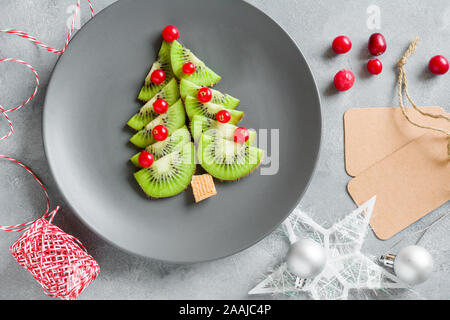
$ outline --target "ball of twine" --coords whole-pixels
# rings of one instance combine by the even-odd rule
[[[44,291],[48,296],[64,299],[76,299],[83,291],[98,275],[100,271],[100,267],[93,257],[88,254],[86,249],[79,240],[52,224],[54,217],[59,210],[59,206],[50,212],[50,203],[48,193],[44,185],[31,169],[16,159],[0,154],[0,159],[8,160],[18,165],[28,172],[40,186],[44,193],[46,201],[46,209],[41,219],[14,225],[0,225],[0,230],[11,232],[18,232],[25,231],[19,239],[10,247],[10,251],[18,263],[29,271],[34,278],[40,283]]]
[[[10,29],[0,28],[0,33],[4,33],[14,35],[25,39],[30,41],[52,53],[61,54],[66,50],[71,39],[74,31],[75,26],[75,22],[79,13],[81,0],[77,0],[76,5],[76,9],[73,16],[71,25],[63,49],[56,49],[52,47],[47,45],[40,41],[35,37],[25,32],[15,29]],[[13,108],[6,108],[0,105],[0,114],[7,120],[9,127],[9,132],[4,135],[0,137],[0,141],[8,138],[13,134],[14,128],[12,123],[8,115],[8,113],[21,109],[23,107],[33,100],[37,93],[39,88],[39,77],[37,72],[35,68],[25,61],[20,59],[12,58],[0,58],[0,62],[16,62],[26,66],[33,72],[35,77],[36,83],[35,88],[31,96],[20,105]],[[92,5],[91,0],[87,0],[89,5],[91,19],[94,15],[94,10]]]
[[[89,255],[84,247],[77,239],[63,231],[44,218],[35,221],[30,227],[10,248],[12,254],[19,264],[28,270],[31,274],[41,285],[47,295],[51,297],[55,297],[67,300],[72,299],[76,299],[81,293],[98,275],[100,271],[99,266],[93,257]],[[58,208],[51,215],[52,219]]]
[[[12,254],[19,264],[26,268],[41,285],[47,295],[51,297],[57,297],[63,299],[76,299],[87,286],[98,276],[100,269],[96,261],[87,253],[85,248],[78,239],[66,233],[51,223],[59,208],[58,207],[50,213],[48,192],[42,183],[29,168],[19,161],[1,154],[0,158],[14,162],[26,170],[39,184],[43,189],[46,199],[47,208],[42,218],[37,220],[10,226],[0,225],[0,230],[18,232],[28,230],[9,248]],[[63,48],[59,50],[44,44],[28,33],[14,29],[0,29],[0,33],[12,34],[28,40],[50,52],[59,54],[64,52],[67,48],[74,30],[75,23],[80,7],[81,0],[77,0],[76,7],[69,33]],[[11,136],[14,129],[8,113],[18,110],[30,102],[35,96],[39,87],[39,77],[35,69],[25,61],[13,58],[1,58],[0,62],[18,62],[27,67],[33,72],[36,79],[36,86],[30,97],[19,106],[7,109],[0,105],[0,113],[8,122],[10,129],[8,133],[0,137],[0,141]],[[92,17],[95,14],[90,0],[88,1]]]

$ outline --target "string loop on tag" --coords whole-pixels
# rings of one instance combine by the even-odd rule
[[[450,122],[450,116],[443,114],[434,114],[426,112],[420,109],[414,102],[409,94],[408,90],[408,86],[406,74],[404,68],[407,62],[407,60],[416,50],[417,45],[420,40],[417,36],[410,44],[404,54],[398,62],[398,97],[400,106],[403,114],[407,121],[413,125],[420,128],[427,129],[446,134],[448,138],[448,157],[450,160],[450,131],[443,128],[429,126],[421,124],[412,120],[408,115],[405,108],[403,100],[403,90],[408,100],[416,111],[423,115],[436,119],[442,118]]]

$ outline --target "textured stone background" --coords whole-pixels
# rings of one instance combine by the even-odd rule
[[[397,104],[395,90],[395,63],[413,37],[419,35],[423,40],[408,69],[411,92],[422,105],[442,105],[448,112],[450,76],[432,77],[426,70],[427,61],[433,55],[441,53],[450,57],[450,3],[444,0],[421,1],[417,0],[402,1],[401,6],[397,2],[376,0],[349,1],[249,0],[277,21],[299,45],[311,67],[321,93],[323,118],[323,139],[320,159],[312,182],[299,206],[321,222],[329,225],[356,207],[345,190],[350,178],[344,170],[343,114],[348,108],[367,106],[392,106]],[[81,239],[102,267],[101,275],[80,298],[89,299],[247,299],[247,291],[255,285],[266,270],[282,260],[288,248],[287,243],[276,232],[249,249],[230,257],[218,261],[191,265],[172,265],[131,255],[112,246],[87,229],[73,213],[64,208],[55,223],[69,233]],[[26,60],[36,67],[40,75],[42,86],[35,100],[23,110],[10,114],[15,126],[15,135],[0,144],[0,152],[17,158],[29,165],[48,187],[53,205],[59,204],[66,208],[50,174],[44,155],[41,134],[41,115],[46,86],[57,56],[39,48],[27,41],[0,33],[0,57],[14,57]],[[15,28],[31,33],[46,43],[60,48],[67,33],[66,22],[70,17],[73,0],[0,0],[0,28]],[[1,224],[12,224],[40,216],[44,207],[44,200],[37,186],[27,174],[6,161],[0,161],[0,190]],[[405,291],[396,292],[392,299],[450,299],[450,219],[448,218],[427,234],[421,244],[430,250],[435,259],[435,270],[430,280],[415,288],[415,292]],[[29,274],[14,261],[8,250],[10,244],[17,239],[18,234],[2,232],[0,236],[0,299],[46,299],[45,295]],[[366,28],[367,8],[373,4],[381,7],[381,31],[388,40],[388,50],[381,58],[384,64],[384,71],[379,77],[369,77],[364,68],[367,59],[366,46],[368,37],[373,31]],[[12,63],[2,63],[0,67],[1,104],[5,106],[16,105],[27,97],[34,88],[34,79],[28,70]],[[391,240],[383,242],[370,233],[363,249],[365,253],[376,256],[383,253],[397,240],[422,228],[450,209],[447,203]],[[335,72],[342,68],[352,68],[358,80],[351,91],[343,94],[335,94],[330,85]],[[353,40],[351,53],[334,58],[329,49],[332,39],[339,34],[346,34]],[[96,12],[111,4],[113,0],[93,0]],[[82,1],[82,23],[89,17],[87,5]],[[1,118],[0,131],[5,132],[7,123]],[[376,298],[369,291],[368,298]],[[406,242],[413,243],[414,236]],[[379,294],[378,298],[390,298]]]

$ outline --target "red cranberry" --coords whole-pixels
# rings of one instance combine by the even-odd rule
[[[345,36],[342,35],[337,37],[333,40],[332,47],[335,53],[339,54],[343,54],[346,53],[351,50],[352,45],[351,40],[346,36]]]
[[[429,62],[429,69],[432,73],[440,75],[445,74],[449,69],[449,63],[447,59],[443,56],[441,55],[437,55],[433,57],[432,57]]]
[[[169,25],[165,27],[162,32],[163,39],[168,42],[173,42],[173,41],[178,39],[179,37],[179,33],[178,29],[175,26]]]
[[[349,70],[345,70],[345,69],[338,72],[337,72],[334,78],[334,84],[337,90],[341,91],[345,91],[349,89],[353,86],[355,79],[354,74]]]
[[[152,131],[152,134],[155,140],[160,141],[161,141],[165,140],[168,136],[168,130],[165,126],[161,125],[158,125],[154,127]]]
[[[387,48],[385,37],[380,33],[375,33],[370,36],[369,41],[368,48],[371,54],[375,56],[376,56],[383,54],[386,50],[386,46]]]
[[[382,71],[383,66],[380,60],[375,58],[368,61],[367,65],[367,69],[369,73],[376,75],[380,74]]]
[[[239,127],[235,130],[234,135],[234,141],[241,144],[247,142],[249,138],[249,134],[248,129],[247,129],[244,127]]]
[[[217,121],[221,123],[227,123],[231,120],[231,116],[229,112],[228,111],[223,109],[218,112],[217,111],[216,117]]]
[[[211,101],[212,97],[212,90],[206,87],[202,87],[204,88],[199,89],[197,95],[199,101],[203,103],[207,103],[207,102]]]
[[[166,100],[159,98],[153,103],[153,108],[155,112],[159,114],[163,114],[163,113],[167,112],[169,106]]]
[[[152,154],[144,150],[140,153],[138,160],[140,166],[145,167],[143,168],[149,167],[153,164],[154,160],[154,158]]]
[[[187,74],[188,75],[193,74],[195,72],[196,68],[195,65],[191,62],[187,62],[189,63],[185,63],[182,68],[183,73]]]
[[[151,75],[151,81],[155,84],[161,84],[165,81],[166,77],[166,76],[165,72],[161,69],[156,69],[158,70],[154,70]]]

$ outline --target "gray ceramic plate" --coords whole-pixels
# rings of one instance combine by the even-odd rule
[[[198,262],[227,256],[251,246],[277,227],[296,206],[307,186],[313,171],[318,153],[321,133],[320,103],[316,86],[308,65],[293,40],[271,19],[253,6],[239,0],[134,0],[121,0],[105,9],[79,31],[57,64],[48,88],[45,104],[43,130],[46,153],[54,178],[67,201],[84,222],[103,237],[122,248],[144,256],[174,262]],[[218,195],[198,204],[194,203],[191,189],[169,199],[151,200],[146,198],[135,182],[131,172],[135,171],[127,159],[138,150],[127,142],[133,132],[124,125],[140,106],[136,97],[145,76],[155,58],[161,42],[161,29],[169,23],[179,27],[182,42],[223,77],[217,88],[241,99],[239,109],[246,112],[241,124],[250,128],[279,128],[279,172],[274,175],[261,175],[259,170],[235,183],[216,183]],[[269,148],[265,155],[270,156],[273,148]]]

